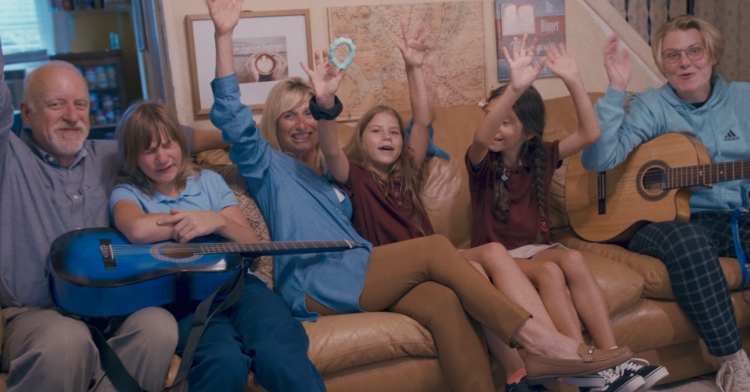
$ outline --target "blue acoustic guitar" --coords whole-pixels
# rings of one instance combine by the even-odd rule
[[[215,236],[201,237],[186,245],[172,242],[138,245],[131,244],[123,234],[111,228],[88,228],[68,232],[57,238],[52,245],[50,255],[51,268],[50,283],[54,299],[61,308],[78,315],[94,317],[110,317],[129,314],[146,307],[166,305],[179,299],[180,285],[187,280],[187,294],[191,300],[203,300],[209,296],[244,265],[243,256],[254,257],[266,255],[313,253],[325,251],[340,251],[356,247],[361,245],[350,241],[280,241],[249,243],[219,242]]]

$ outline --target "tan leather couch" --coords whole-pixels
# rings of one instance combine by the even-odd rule
[[[658,260],[632,253],[616,245],[588,243],[576,238],[569,226],[564,206],[564,182],[567,166],[567,161],[554,177],[551,221],[555,240],[583,252],[604,292],[618,343],[629,346],[637,356],[667,367],[671,374],[661,382],[669,382],[709,373],[718,369],[718,362],[707,353],[696,332],[674,300],[665,266]],[[322,374],[330,391],[449,391],[438,364],[434,343],[428,331],[412,319],[402,315],[378,312],[324,317],[315,322],[304,322],[311,343],[309,355]],[[424,197],[435,231],[446,236],[459,248],[468,247],[470,239],[470,203],[464,157],[476,127],[483,117],[482,111],[475,104],[436,109],[434,142],[452,156],[450,161],[431,159]],[[577,128],[576,113],[570,97],[546,100],[548,126],[544,137],[548,140],[560,138]],[[741,277],[737,261],[733,259],[721,259],[722,265],[731,288],[738,321],[745,343],[750,337],[750,306],[741,297],[738,289]],[[231,166],[220,168],[238,192],[245,188],[244,184]],[[259,213],[248,205],[253,203],[245,196],[242,203],[259,231],[264,235]],[[351,126],[341,124],[338,129],[342,142],[351,136]],[[494,366],[496,383],[500,389],[504,382],[501,369]],[[268,260],[261,262],[260,273],[270,274],[271,268]],[[257,386],[251,381],[247,390],[257,390]],[[591,93],[592,102],[602,94]]]
[[[652,258],[631,253],[617,245],[591,244],[576,238],[569,227],[564,208],[564,183],[566,164],[556,172],[553,187],[551,222],[555,240],[583,252],[605,294],[618,343],[629,346],[638,356],[667,367],[671,374],[661,382],[668,382],[713,372],[719,367],[717,361],[708,355],[699,337],[673,299],[666,270],[662,263]],[[322,317],[318,321],[303,323],[310,338],[309,355],[323,376],[329,391],[350,392],[414,391],[437,392],[450,390],[440,368],[433,339],[425,328],[409,317],[392,313],[375,312]],[[450,161],[431,159],[424,198],[435,230],[449,238],[459,248],[468,247],[470,235],[470,206],[464,155],[483,113],[475,104],[436,109],[435,142],[452,156]],[[261,237],[268,240],[268,230],[257,207],[249,196],[243,179],[229,163],[226,153],[221,150],[200,155],[198,160],[207,165],[226,164],[213,167],[224,176],[238,196],[242,208]],[[569,97],[547,100],[548,124],[545,139],[559,138],[577,128],[575,110]],[[731,289],[738,321],[745,343],[750,337],[750,308],[737,291],[741,277],[736,259],[721,259]],[[256,270],[259,275],[272,277],[271,259],[263,258],[257,261]],[[501,369],[493,365],[496,384],[500,391],[504,383]],[[343,124],[338,128],[343,142],[351,135],[352,127]],[[264,390],[250,377],[247,391]],[[602,95],[591,94],[592,100]]]

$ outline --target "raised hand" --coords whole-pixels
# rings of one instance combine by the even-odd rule
[[[219,213],[211,211],[186,210],[170,209],[171,216],[157,221],[157,225],[162,226],[173,225],[173,231],[172,238],[177,242],[182,243],[186,243],[194,238],[211,234],[219,230],[225,223],[224,217]]]
[[[533,65],[534,55],[538,42],[535,37],[530,47],[526,50],[527,42],[527,36],[525,33],[520,43],[517,37],[514,37],[511,47],[512,56],[510,55],[507,47],[503,47],[504,58],[508,63],[510,70],[510,86],[519,91],[523,91],[527,89],[539,75],[544,65],[545,59],[538,61],[536,66]]]
[[[604,66],[610,82],[610,87],[623,91],[625,91],[631,75],[631,66],[630,55],[627,50],[618,48],[618,36],[612,35],[606,42],[604,49]]]
[[[215,35],[220,36],[232,33],[234,28],[238,23],[240,14],[242,10],[242,6],[243,0],[206,0],[206,3],[209,9],[209,13],[213,21],[215,28]]]
[[[407,67],[420,67],[425,64],[425,59],[429,51],[433,49],[433,47],[428,41],[427,33],[424,25],[420,25],[420,26],[415,34],[411,34],[406,26],[406,22],[402,21],[401,24],[401,28],[404,41],[403,43],[397,41],[396,46],[401,52]]]
[[[328,58],[328,52],[324,50],[314,52],[315,70],[310,69],[307,65],[302,62],[299,63],[303,69],[309,76],[317,98],[330,98],[333,105],[333,97],[338,89],[345,75],[345,71],[331,64]],[[317,102],[320,104],[323,102]]]
[[[577,63],[573,54],[568,54],[564,43],[553,43],[548,46],[545,64],[547,68],[554,74],[564,80],[570,80],[579,77]]]

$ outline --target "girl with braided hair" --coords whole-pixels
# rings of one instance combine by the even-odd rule
[[[527,48],[526,36],[519,42],[516,38],[511,46],[512,58],[507,48],[502,48],[509,65],[511,78],[508,84],[494,90],[482,105],[486,115],[476,131],[466,156],[472,203],[473,222],[471,246],[475,247],[494,242],[503,244],[538,291],[547,312],[559,332],[583,343],[579,315],[590,333],[596,346],[609,348],[617,346],[603,294],[581,253],[550,243],[548,224],[548,201],[552,176],[564,158],[571,156],[596,141],[601,133],[593,109],[580,77],[574,57],[567,53],[563,44],[549,44],[546,57],[534,65],[533,58],[536,47],[536,40]],[[545,64],[547,68],[562,80],[572,95],[579,121],[579,129],[565,138],[548,143],[541,141],[545,124],[545,108],[541,95],[532,85]],[[642,376],[647,389],[667,374],[666,369],[656,366],[644,366],[631,360],[624,364],[601,372],[606,384],[602,391],[625,391],[633,388],[631,376]]]

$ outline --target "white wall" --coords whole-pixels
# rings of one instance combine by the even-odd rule
[[[628,90],[639,91],[651,86],[662,85],[662,80],[651,58],[649,47],[613,8],[607,2],[599,0],[566,0],[566,31],[568,49],[576,51],[580,71],[588,91],[606,91],[608,82],[602,63],[601,49],[607,37],[615,30],[633,52],[633,75]],[[192,92],[185,16],[208,13],[204,0],[163,0],[167,46],[175,88],[176,106],[180,122],[200,128],[211,126],[206,117],[196,118],[193,114]],[[312,46],[314,50],[327,47],[330,42],[328,36],[327,7],[334,6],[377,5],[400,3],[430,3],[438,1],[389,0],[246,0],[243,9],[257,11],[296,9],[310,9]],[[481,0],[484,5],[484,24],[486,71],[486,90],[498,84],[497,78],[494,21],[494,0]],[[561,81],[555,78],[539,79],[535,84],[545,99],[567,95],[567,91]]]

